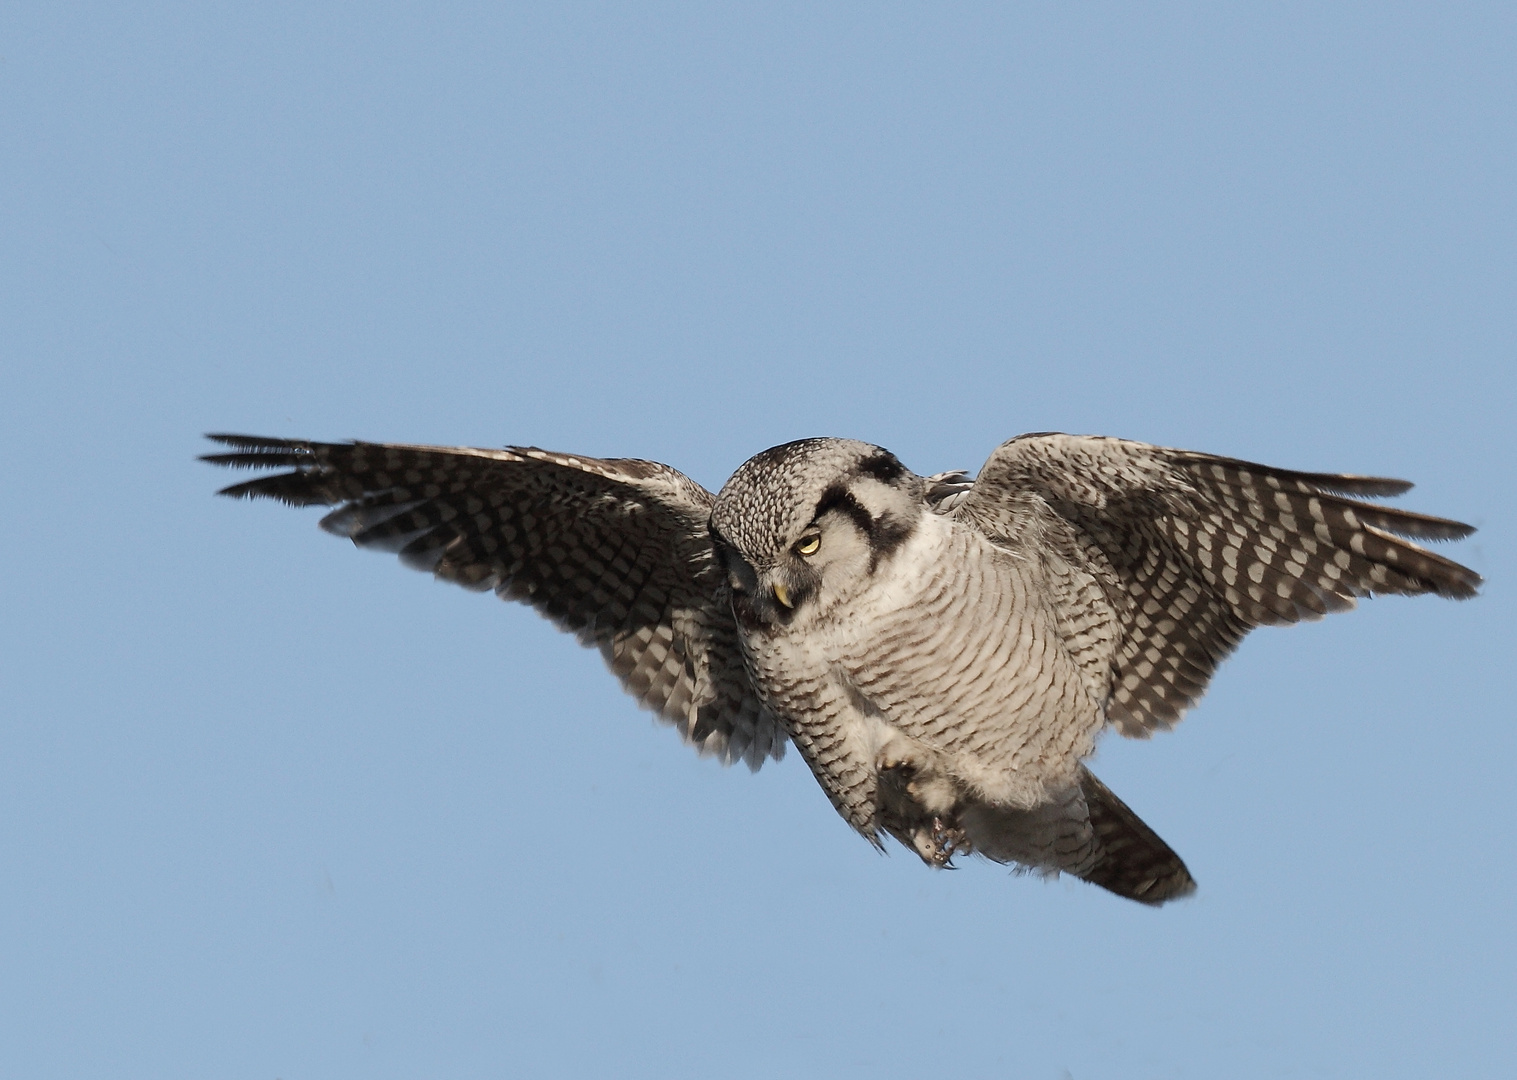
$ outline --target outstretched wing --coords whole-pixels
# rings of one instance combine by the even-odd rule
[[[235,435],[211,435],[234,451],[205,456],[204,461],[232,467],[293,469],[231,486],[220,493],[234,497],[271,497],[293,505],[336,505],[320,525],[362,546],[396,552],[405,564],[474,590],[495,590],[502,598],[525,601],[587,645],[597,646],[629,693],[675,726],[700,752],[758,768],[766,756],[782,757],[786,735],[778,722],[756,699],[745,674],[724,576],[715,562],[707,530],[713,495],[671,467],[630,459],[600,460],[525,448],[495,450],[364,443],[333,444]]]
[[[1288,624],[1353,607],[1357,597],[1378,593],[1468,598],[1482,584],[1479,574],[1403,539],[1447,540],[1467,537],[1474,528],[1457,522],[1369,504],[1347,496],[1392,497],[1412,487],[1407,481],[1287,471],[1231,459],[1111,438],[1042,433],[1014,438],[997,449],[952,514],[999,542],[1044,544],[1060,567],[1049,579],[1068,591],[1054,602],[1069,608],[1067,641],[1079,659],[1099,672],[1109,720],[1125,735],[1141,736],[1172,725],[1202,694],[1217,665],[1254,626]]]

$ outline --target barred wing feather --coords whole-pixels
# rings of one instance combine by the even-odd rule
[[[748,683],[722,574],[715,563],[706,527],[713,496],[678,471],[657,463],[627,459],[596,459],[527,448],[492,450],[352,442],[338,444],[236,435],[212,435],[233,451],[205,456],[210,463],[233,467],[290,469],[227,487],[221,494],[337,507],[322,520],[322,527],[361,546],[397,553],[405,564],[462,586],[526,602],[584,643],[598,647],[628,692],[673,725],[703,753],[758,768],[766,757],[782,757],[786,736],[780,724],[758,701]]]
[[[1075,558],[1100,587],[1115,632],[1105,655],[1107,719],[1126,735],[1141,736],[1172,725],[1200,698],[1217,666],[1255,625],[1287,625],[1353,607],[1358,597],[1382,593],[1470,598],[1481,584],[1479,574],[1407,540],[1452,540],[1474,532],[1469,525],[1364,502],[1362,498],[1398,495],[1412,487],[1405,481],[1356,476],[1304,473],[1118,439],[1048,433],[1019,436],[996,449],[953,514],[996,540],[1015,537],[1041,511],[1050,511],[1073,531]]]

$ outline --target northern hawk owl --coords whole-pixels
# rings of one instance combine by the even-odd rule
[[[223,466],[291,469],[228,487],[222,494],[335,506],[321,526],[462,586],[525,602],[600,652],[626,689],[701,752],[756,768],[792,740],[842,818],[876,847],[890,835],[936,868],[965,852],[1046,874],[1068,873],[1136,901],[1156,905],[1195,889],[1184,862],[1083,764],[1107,724],[1132,737],[1171,727],[1202,694],[1216,667],[1252,627],[1316,619],[1375,592],[1472,597],[1480,576],[1403,538],[1446,540],[1469,536],[1471,526],[1362,502],[1407,491],[1406,481],[1296,472],[1119,439],[1035,433],[1004,442],[973,479],[961,472],[919,477],[883,448],[840,438],[807,439],[765,450],[742,465],[716,496],[669,466],[635,459],[597,459],[530,448],[480,449],[211,435],[232,450],[204,459]]]

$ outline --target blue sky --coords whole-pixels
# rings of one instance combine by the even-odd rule
[[[1506,1076],[1514,1053],[1513,528],[1510,431],[1517,409],[1517,15],[1509,5],[1004,5],[268,5],[16,4],[0,15],[0,481],[7,513],[0,608],[0,1072],[30,1077],[788,1076],[1122,1078]],[[192,461],[214,430],[491,446],[513,443],[670,462],[713,489],[752,452],[804,435],[855,436],[890,447],[918,472],[977,467],[1000,440],[1029,429],[1113,434],[1300,468],[1409,477],[1419,486],[1400,503],[1481,527],[1451,553],[1489,578],[1475,602],[1384,599],[1319,624],[1254,634],[1182,726],[1145,744],[1106,739],[1093,768],[1182,854],[1201,884],[1195,899],[1149,911],[1077,882],[1041,883],[984,863],[934,874],[901,850],[881,858],[839,821],[795,753],[754,775],[698,759],[621,693],[598,659],[524,609],[446,587],[316,531],[316,513],[211,498],[226,477]]]

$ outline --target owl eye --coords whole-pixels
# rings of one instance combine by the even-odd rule
[[[802,538],[795,546],[794,549],[799,555],[808,556],[815,554],[819,548],[820,544],[820,535],[813,534]]]

